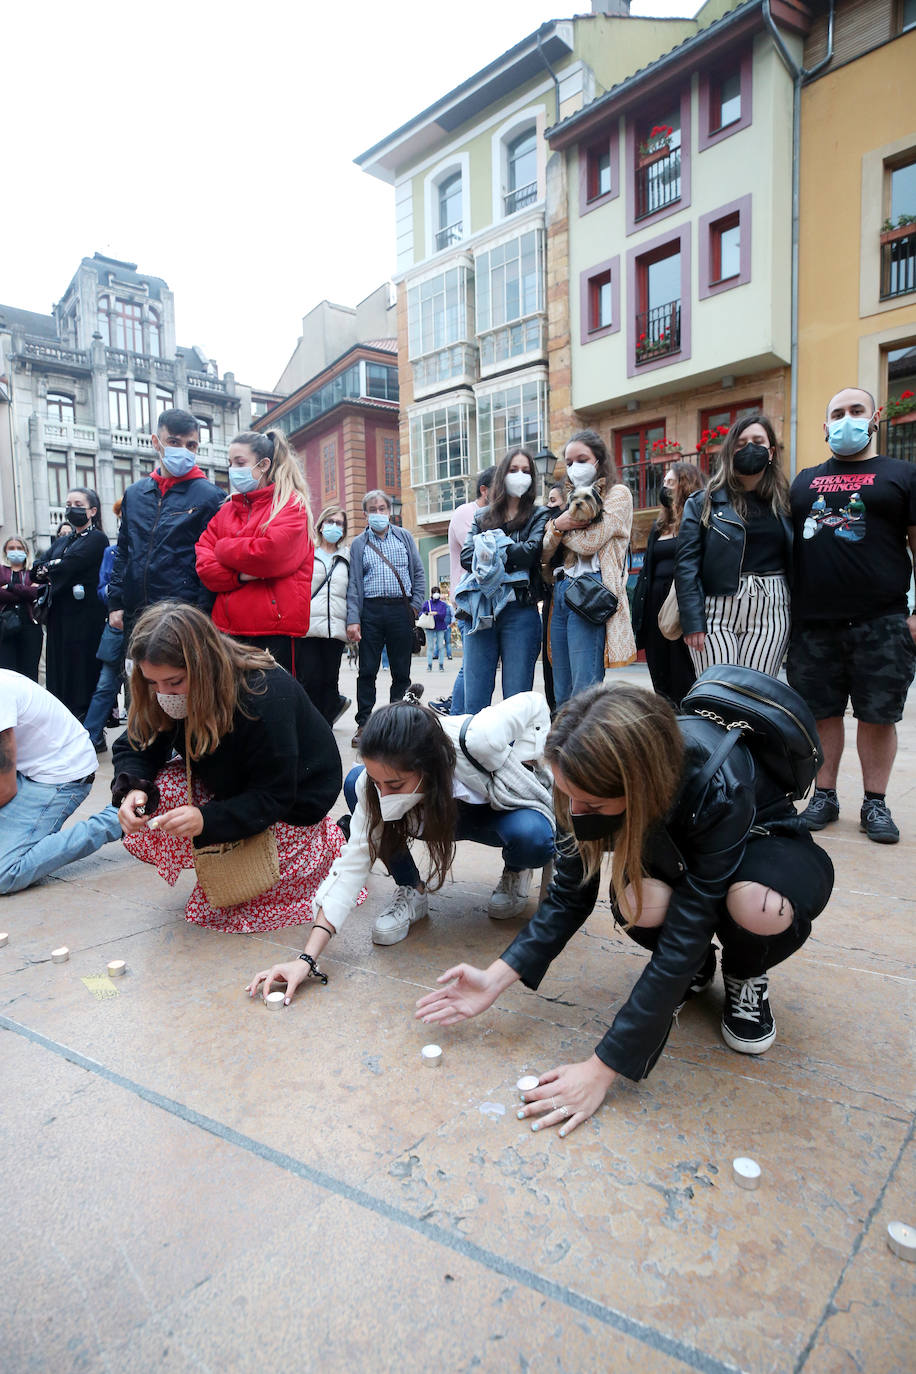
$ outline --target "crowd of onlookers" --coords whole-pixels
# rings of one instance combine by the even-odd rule
[[[669,464],[630,605],[633,499],[600,435],[584,429],[566,443],[544,505],[532,454],[520,445],[476,479],[475,499],[456,509],[449,524],[450,584],[429,589],[414,536],[392,521],[391,497],[375,489],[362,498],[365,525],[348,544],[347,512],[331,505],[313,519],[303,473],[280,430],[240,433],[229,446],[229,500],[197,467],[198,423],[188,411],[166,410],[153,437],[158,466],[116,502],[117,540],[109,544],[96,491],[73,488],[56,539],[35,557],[17,534],[3,542],[0,588],[0,893],[14,892],[115,839],[173,884],[184,869],[197,869],[187,918],[217,929],[248,931],[311,923],[304,953],[255,976],[250,993],[284,982],[287,1002],[306,978],[326,980],[317,959],[364,893],[372,862],[382,860],[397,886],[372,927],[376,944],[397,944],[428,911],[428,893],[445,883],[459,840],[500,848],[505,867],[486,909],[498,921],[524,911],[534,870],[556,871],[533,919],[488,970],[456,965],[419,1005],[422,1018],[447,1025],[486,1008],[517,977],[534,986],[596,903],[601,860],[610,853],[615,921],[652,955],[645,972],[589,1062],[544,1074],[531,1108],[567,1131],[593,1112],[618,1072],[638,1079],[652,1068],[679,1004],[712,984],[719,940],[726,994],[721,1033],[732,1050],[760,1054],[775,1038],[767,971],[802,946],[832,890],[832,865],[810,836],[840,816],[836,783],[851,700],[864,786],[859,828],[875,843],[899,840],[886,797],[900,720],[916,665],[916,618],[908,604],[916,542],[916,466],[873,453],[877,408],[869,392],[849,387],[830,399],[824,424],[828,458],[787,481],[774,425],[759,413],[737,419],[723,439],[711,477],[681,460]],[[716,725],[674,712],[698,675],[726,663],[742,669],[759,696],[784,666],[796,703],[815,718],[824,757],[813,795],[801,814],[744,749],[719,757]],[[128,726],[113,743],[112,805],[63,829],[89,792],[124,683]],[[411,683],[412,658],[426,635],[427,672],[450,656],[455,627],[462,661],[451,695],[426,706]],[[351,704],[338,687],[343,647],[357,645],[355,764],[345,779],[332,726]],[[631,664],[643,648],[654,691],[605,682],[606,669]],[[390,702],[375,708],[381,661],[390,665]],[[351,815],[335,823],[328,816],[342,787]],[[410,849],[421,838],[429,861],[423,877]],[[543,661],[544,695],[532,691],[538,658]],[[44,635],[46,688],[37,685]]]

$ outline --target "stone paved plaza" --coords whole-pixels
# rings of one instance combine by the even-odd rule
[[[369,901],[329,948],[327,988],[310,983],[291,1007],[275,1015],[242,992],[253,972],[302,947],[298,928],[265,936],[220,936],[184,922],[190,874],[173,891],[114,844],[21,895],[0,899],[0,1002],[4,1205],[2,1367],[5,1373],[93,1371],[560,1371],[912,1371],[916,1360],[916,1270],[886,1246],[889,1220],[916,1222],[914,999],[916,968],[916,698],[911,698],[889,800],[904,837],[897,848],[873,846],[857,829],[860,786],[854,748],[848,748],[839,783],[843,815],[822,837],[838,870],[835,895],[804,950],[770,978],[779,1038],[759,1060],[732,1054],[719,1039],[722,984],[684,1010],[655,1072],[642,1084],[621,1083],[597,1115],[565,1141],[516,1121],[516,1079],[588,1055],[635,980],[645,953],[615,932],[605,899],[535,994],[517,985],[484,1017],[439,1033],[444,1062],[432,1073],[419,1060],[430,1031],[413,1019],[413,1002],[452,961],[489,962],[515,933],[486,919],[486,899],[501,870],[497,852],[461,845],[452,884],[430,899],[431,917],[394,948],[373,947],[369,926],[391,886],[383,872],[372,876]],[[97,998],[84,981],[118,957],[128,963],[115,995]],[[764,1171],[757,1193],[734,1186],[731,1159],[751,1155]],[[453,676],[414,660],[433,696]],[[106,801],[111,768],[105,756],[88,807]],[[352,710],[335,732],[348,767]],[[52,948],[69,945],[70,963],[50,963]],[[352,697],[355,674],[345,667],[341,684]],[[642,668],[625,675],[649,685]]]

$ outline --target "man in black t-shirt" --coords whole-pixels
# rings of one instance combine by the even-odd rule
[[[800,471],[791,488],[795,568],[792,635],[787,662],[788,681],[806,700],[817,720],[824,757],[813,798],[801,817],[810,830],[819,830],[840,816],[835,782],[844,745],[844,712],[850,698],[857,723],[857,745],[865,787],[859,826],[876,843],[896,843],[900,836],[886,803],[886,791],[896,751],[896,722],[901,719],[916,665],[916,617],[907,605],[916,541],[916,465],[872,453],[872,440],[877,428],[876,404],[869,391],[847,387],[830,400],[824,431],[832,456],[821,465]]]

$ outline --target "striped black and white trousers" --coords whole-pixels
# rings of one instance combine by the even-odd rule
[[[741,577],[737,591],[732,595],[705,597],[706,635],[704,647],[701,651],[688,649],[697,675],[712,665],[725,663],[749,667],[774,676],[778,674],[788,643],[791,627],[790,590],[783,574],[749,575]]]

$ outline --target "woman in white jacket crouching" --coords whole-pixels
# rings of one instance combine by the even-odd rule
[[[300,983],[318,971],[317,958],[354,906],[376,858],[384,862],[398,885],[392,900],[376,918],[371,937],[376,944],[392,944],[406,938],[412,924],[428,915],[427,891],[441,888],[452,866],[457,840],[468,840],[503,849],[504,873],[488,904],[488,915],[499,920],[519,915],[526,906],[532,870],[551,864],[556,839],[550,778],[538,768],[551,722],[545,699],[535,692],[521,693],[471,716],[441,717],[419,703],[419,688],[410,688],[404,700],[378,709],[364,727],[361,743],[363,764],[352,769],[343,786],[352,814],[349,841],[315,896],[315,921],[303,955],[257,974],[247,990],[266,994],[273,981],[286,981],[287,1001]],[[421,837],[429,856],[429,874],[422,880],[408,846]]]

